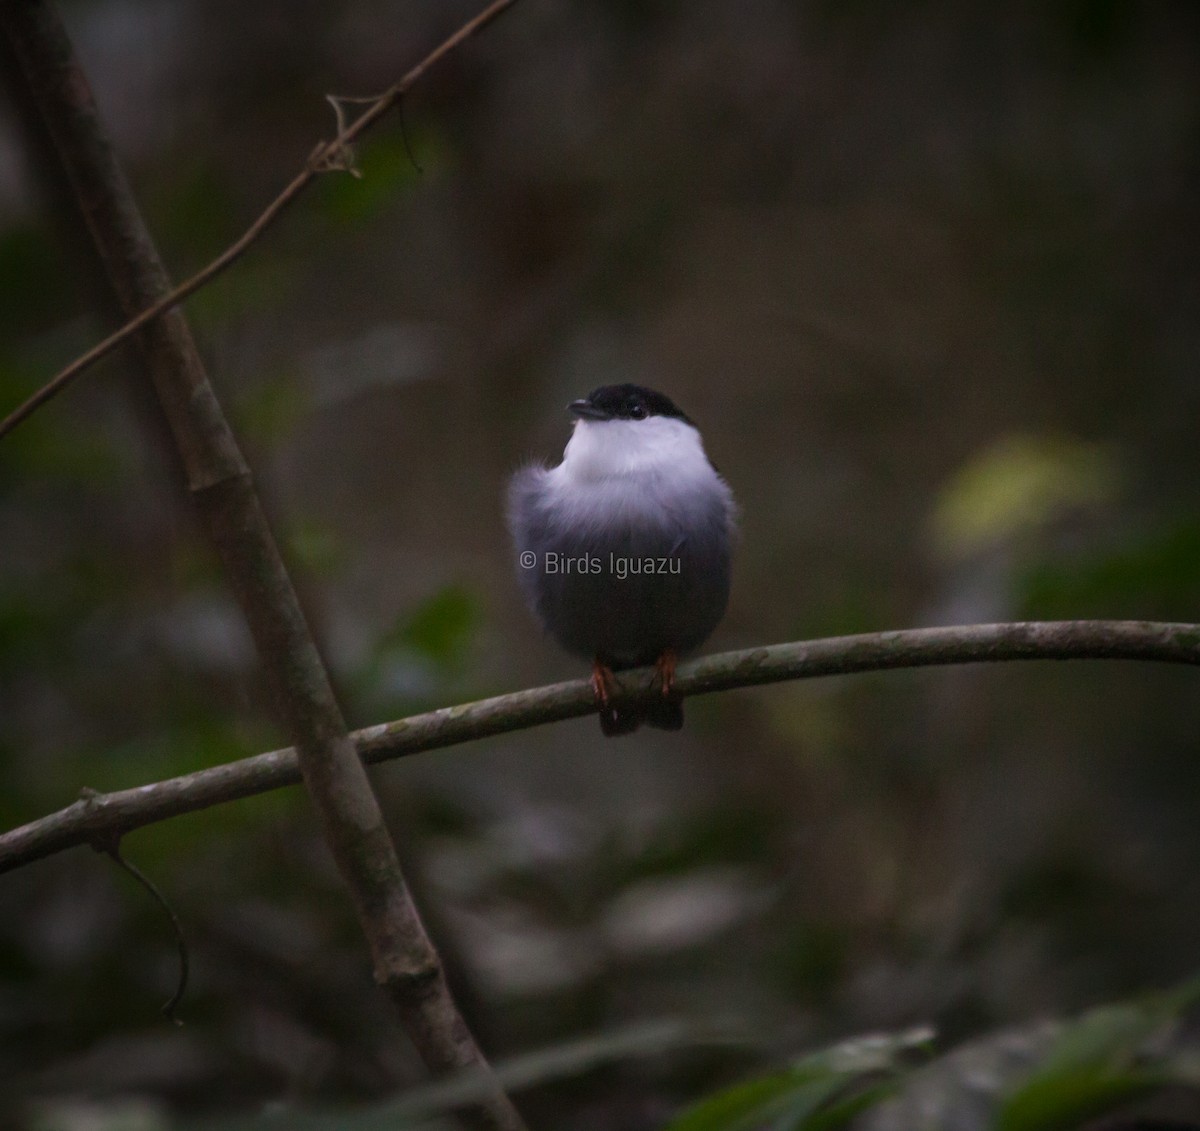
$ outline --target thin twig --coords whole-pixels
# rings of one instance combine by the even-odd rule
[[[1025,660],[1118,659],[1200,665],[1200,624],[1123,621],[1018,622],[1014,623],[905,630],[782,644],[707,656],[678,666],[675,689],[685,695],[833,675],[936,665]],[[123,833],[179,815],[295,784],[301,779],[295,751],[286,748],[128,790],[96,795],[0,835],[0,874],[108,833]],[[574,680],[495,697],[366,728],[351,735],[364,761],[376,763],[596,712],[590,681]],[[620,674],[625,694],[635,696],[652,692],[653,667]]]
[[[115,829],[101,829],[90,840],[95,851],[105,854],[142,886],[167,915],[175,938],[179,959],[179,973],[174,992],[161,1008],[163,1015],[176,1026],[182,1026],[183,1022],[176,1014],[176,1010],[185,993],[189,977],[190,965],[189,953],[181,922],[177,914],[160,890],[141,869],[123,856],[121,849],[122,833]],[[100,795],[88,786],[80,789],[80,802],[86,806],[93,803]]]
[[[140,868],[124,857],[119,848],[110,845],[100,849],[142,886],[167,914],[175,937],[179,958],[179,973],[175,990],[161,1008],[163,1015],[176,1026],[182,1026],[184,1022],[177,1016],[176,1011],[185,993],[189,977],[189,953],[182,926],[177,914],[158,888]]]
[[[302,169],[250,226],[243,235],[203,269],[146,308],[62,370],[0,422],[0,440],[80,375],[142,328],[195,293],[240,258],[322,171],[338,167],[336,161],[354,139],[387,113],[434,65],[484,28],[514,4],[517,0],[495,0],[491,4],[447,39],[391,87],[371,101],[367,110],[332,139],[317,146]]]

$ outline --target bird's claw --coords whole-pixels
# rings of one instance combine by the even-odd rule
[[[654,680],[660,684],[661,692],[664,698],[669,698],[673,695],[677,662],[678,658],[674,650],[668,649],[661,654],[655,663],[656,676]]]
[[[617,693],[617,687],[614,675],[611,669],[597,658],[593,664],[591,682],[597,705],[605,710],[610,708],[612,699]]]

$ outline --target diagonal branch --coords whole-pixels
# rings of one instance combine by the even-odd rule
[[[1200,665],[1200,625],[1129,621],[1018,622],[1014,623],[905,630],[782,644],[703,657],[679,666],[674,687],[685,695],[824,676],[936,665],[1024,660],[1117,659]],[[0,835],[0,874],[62,850],[204,808],[297,783],[301,776],[295,750],[286,748],[148,785],[106,794],[90,792],[71,806]],[[451,707],[360,730],[351,735],[364,761],[377,763],[477,739],[595,713],[590,682],[574,680]],[[620,675],[628,694],[650,693],[655,672],[649,667]]]
[[[136,340],[177,448],[191,494],[252,633],[278,718],[295,747],[295,756],[321,825],[321,831],[352,898],[371,952],[375,975],[428,1068],[438,1074],[468,1068],[488,1072],[488,1064],[452,998],[438,954],[427,935],[400,868],[396,852],[364,767],[348,734],[324,666],[254,488],[252,476],[207,375],[182,311],[175,309],[144,325]],[[64,179],[86,225],[109,282],[127,318],[168,299],[171,286],[93,100],[88,81],[56,12],[46,0],[0,0],[0,26],[13,53],[35,122],[49,138],[52,153],[47,172]],[[493,1131],[523,1131],[524,1123],[498,1084],[486,1099],[460,1113],[471,1127]],[[379,116],[390,104],[386,96],[363,116]]]
[[[76,378],[145,326],[195,293],[240,258],[264,233],[320,173],[346,168],[345,157],[353,141],[397,104],[401,99],[431,68],[513,5],[517,0],[495,0],[491,4],[447,39],[393,85],[376,98],[367,100],[369,107],[348,126],[342,126],[340,110],[338,115],[339,131],[332,140],[318,144],[303,168],[248,228],[244,234],[204,268],[133,316],[122,326],[62,370],[0,422],[0,440]]]

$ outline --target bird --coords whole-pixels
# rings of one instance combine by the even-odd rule
[[[603,385],[566,406],[575,421],[560,463],[550,468],[536,463],[515,472],[507,491],[507,518],[518,561],[518,576],[528,604],[547,632],[567,651],[592,661],[592,686],[604,735],[630,734],[643,723],[671,731],[683,726],[682,702],[674,687],[676,661],[705,642],[722,618],[728,604],[738,511],[731,488],[709,460],[697,425],[666,395],[637,384]],[[654,663],[657,693],[636,702],[618,702],[614,672]]]

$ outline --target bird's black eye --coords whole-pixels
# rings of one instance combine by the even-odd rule
[[[630,418],[639,420],[645,418],[647,411],[645,406],[640,400],[631,400],[627,406],[627,411]]]

